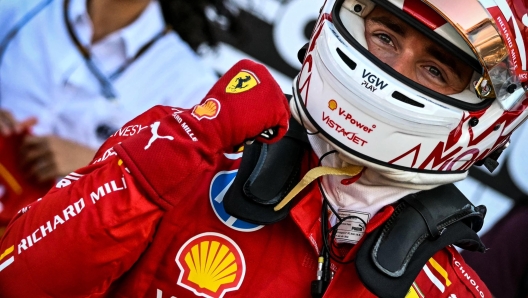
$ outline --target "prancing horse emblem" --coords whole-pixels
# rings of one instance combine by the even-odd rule
[[[242,89],[248,86],[243,84],[251,80],[251,76],[247,75],[249,76],[245,76],[245,78],[240,78],[242,77],[236,78],[237,82],[237,83],[234,87],[234,89]]]
[[[234,77],[230,81],[226,88],[226,93],[236,94],[237,93],[241,93],[249,90],[260,84],[259,80],[253,72],[246,70],[242,70]]]
[[[143,148],[146,150],[147,150],[155,140],[160,139],[165,139],[174,140],[174,137],[170,136],[160,136],[158,133],[158,129],[160,125],[160,123],[161,122],[157,121],[150,125],[151,129],[152,136],[149,140],[148,144]]]

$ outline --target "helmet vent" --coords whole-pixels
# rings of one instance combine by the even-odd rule
[[[336,51],[345,64],[346,64],[354,71],[357,66],[357,64],[352,60],[344,53],[338,48],[336,48]]]
[[[410,105],[422,108],[424,107],[424,104],[418,102],[414,100],[413,100],[397,91],[395,91],[394,93],[393,91],[392,97],[400,101]]]

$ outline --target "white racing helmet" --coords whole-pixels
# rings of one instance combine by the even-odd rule
[[[522,0],[326,0],[305,53],[301,71],[294,81],[293,114],[310,132],[317,133],[339,151],[341,155],[356,163],[379,169],[436,174],[463,174],[472,165],[503,149],[509,141],[510,134],[528,117],[526,94],[528,30],[528,9]],[[443,95],[408,79],[378,59],[368,51],[365,38],[365,18],[377,4],[401,19],[471,67],[475,71],[470,83],[464,91],[453,95]]]

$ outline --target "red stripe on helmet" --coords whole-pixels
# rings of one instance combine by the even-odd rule
[[[425,25],[431,29],[434,30],[443,25],[447,22],[434,10],[421,1],[419,0],[405,0],[403,6],[403,11],[411,15]]]

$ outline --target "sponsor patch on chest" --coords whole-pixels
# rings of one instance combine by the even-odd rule
[[[218,219],[223,223],[232,229],[243,232],[252,232],[260,229],[264,226],[246,222],[228,214],[225,210],[223,203],[224,196],[236,177],[238,170],[233,170],[231,171],[221,171],[214,176],[211,182],[209,194],[210,203]]]
[[[246,265],[243,253],[240,248],[233,240],[222,234],[211,232],[207,232],[195,236],[190,239],[182,246],[178,252],[175,260],[181,271],[177,284],[182,287],[191,291],[198,296],[214,298],[221,298],[228,292],[238,290],[242,284],[246,271]]]

